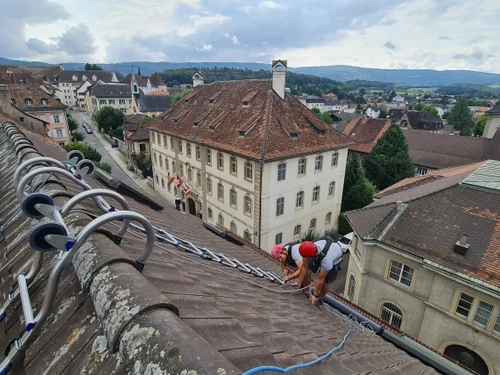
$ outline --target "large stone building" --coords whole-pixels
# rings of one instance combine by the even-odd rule
[[[490,160],[437,172],[424,176],[407,179],[379,194],[379,199],[363,209],[347,212],[346,215],[354,230],[354,237],[349,264],[345,294],[352,301],[365,309],[482,375],[500,374],[500,267],[500,162]]]
[[[122,82],[130,84],[133,94],[139,94],[139,90],[142,90],[143,93],[147,95],[152,92],[168,92],[167,86],[163,81],[159,73],[155,73],[151,76],[142,76],[139,71],[139,74],[130,73],[124,78]]]
[[[179,102],[149,124],[154,177],[156,190],[173,202],[175,197],[181,197],[187,211],[219,225],[267,250],[276,243],[283,243],[299,237],[310,229],[321,232],[326,228],[337,228],[347,155],[347,147],[352,144],[351,140],[322,121],[285,90],[286,61],[273,61],[273,80],[255,80],[218,82],[207,85],[199,85]],[[169,174],[180,178],[193,188],[189,195],[183,197],[182,190],[168,184]]]
[[[91,116],[95,115],[98,110],[105,106],[110,106],[120,110],[127,115],[136,112],[136,104],[132,97],[130,86],[128,84],[116,83],[98,83],[88,88],[86,94],[86,103],[87,111]]]
[[[84,82],[89,82],[93,85],[100,81],[107,83],[114,82],[119,82],[115,72],[111,71],[97,70],[61,70],[58,80],[58,84],[60,91],[61,98],[62,103],[68,106],[78,106],[77,100],[78,98],[77,90]]]

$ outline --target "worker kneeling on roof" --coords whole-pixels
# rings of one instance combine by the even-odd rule
[[[320,270],[314,289],[314,294],[309,295],[311,302],[320,308],[323,303],[323,297],[328,293],[330,288],[329,284],[335,280],[340,269],[340,265],[343,259],[343,252],[341,247],[331,238],[326,236],[313,242],[306,241],[299,245],[299,252],[308,268],[303,279],[299,275],[298,284],[308,286],[311,282],[311,274]]]
[[[291,280],[296,279],[299,275],[302,268],[303,261],[303,257],[299,254],[300,241],[296,241],[288,243],[282,246],[276,244],[272,249],[271,254],[273,258],[279,261],[284,275],[284,281],[287,282]],[[291,274],[289,274],[289,267],[296,270]],[[296,286],[300,284],[295,285]]]

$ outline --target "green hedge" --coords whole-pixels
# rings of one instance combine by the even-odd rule
[[[344,214],[341,213],[339,216],[339,228],[338,232],[343,235],[345,235],[353,231],[352,227],[349,224]]]

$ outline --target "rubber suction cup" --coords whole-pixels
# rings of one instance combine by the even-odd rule
[[[95,166],[93,162],[89,160],[85,159],[86,160],[81,160],[77,165],[77,173],[80,174],[79,171],[83,171],[85,167],[86,169],[87,167],[87,173],[86,171],[85,175],[91,175],[93,174],[95,170]]]
[[[56,222],[47,222],[43,223],[40,223],[34,226],[31,230],[29,236],[29,242],[33,249],[42,252],[49,252],[57,249],[48,243],[45,239],[45,235],[58,235],[67,236],[67,232],[64,226]]]
[[[54,203],[52,199],[49,195],[41,193],[34,193],[27,196],[23,201],[21,207],[24,214],[30,218],[39,219],[45,216],[39,212],[35,207],[35,205],[40,203],[49,205],[54,206]]]
[[[84,156],[82,152],[77,150],[71,150],[67,155],[68,160],[73,161],[75,164],[79,162],[84,159]]]

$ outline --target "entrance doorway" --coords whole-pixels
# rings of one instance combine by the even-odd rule
[[[189,212],[191,214],[195,216],[196,216],[196,204],[192,198],[188,198]]]

